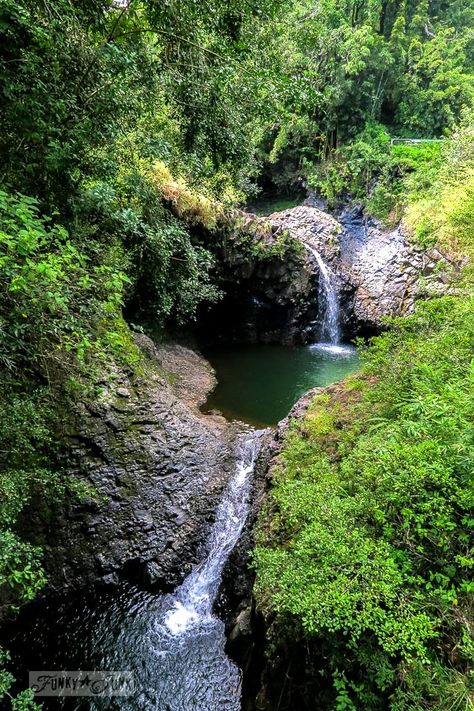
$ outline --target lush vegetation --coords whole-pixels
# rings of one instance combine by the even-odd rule
[[[341,199],[361,199],[371,212],[390,222],[403,218],[414,239],[424,246],[435,244],[455,254],[472,256],[474,8],[471,1],[314,0],[129,0],[123,3],[110,0],[0,0],[0,617],[32,598],[45,583],[40,551],[21,536],[18,521],[25,506],[36,496],[57,501],[67,492],[81,496],[80,487],[59,470],[56,444],[76,398],[91,396],[114,362],[132,371],[141,367],[128,322],[161,330],[190,323],[201,305],[220,299],[218,248],[223,232],[237,230],[238,220],[226,227],[226,210],[268,190],[289,193],[311,187],[335,206]],[[386,683],[366,672],[372,698],[385,698],[403,664],[426,663],[410,668],[401,691],[421,694],[427,671],[436,668],[434,687],[465,686],[468,650],[463,641],[451,666],[445,664],[446,645],[435,641],[462,634],[449,617],[442,630],[432,608],[423,611],[414,580],[406,590],[406,609],[400,611],[394,597],[409,571],[391,551],[398,545],[380,523],[352,510],[331,490],[335,525],[343,526],[345,514],[357,523],[356,538],[365,562],[383,556],[379,578],[373,581],[374,608],[358,621],[362,653],[354,656],[347,682],[335,673],[342,708],[358,696],[352,687],[365,672],[362,657],[372,643],[380,652]],[[380,409],[379,434],[395,447],[379,456],[409,458],[410,446],[391,371],[410,381],[403,349],[410,343],[419,368],[420,407],[427,407],[431,387],[445,413],[454,410],[454,401],[441,386],[441,372],[450,359],[461,359],[446,382],[461,388],[469,315],[464,298],[451,302],[437,301],[407,325],[400,324],[368,356],[382,374],[371,396],[365,379],[340,464],[327,462],[327,487],[332,475],[356,481],[356,459],[377,444],[367,412]],[[445,436],[450,464],[447,481],[429,484],[445,488],[447,525],[459,476],[454,451],[460,445],[467,405],[461,405],[450,427],[437,421],[432,448],[416,450],[417,471],[423,471],[422,458],[442,456],[434,444]],[[449,576],[461,597],[462,542],[447,530],[445,558],[435,562],[436,574]],[[252,258],[283,255],[290,246],[282,234],[269,252],[265,238],[257,243],[244,233],[242,243]],[[403,494],[402,489],[376,498],[390,527]],[[393,137],[447,138],[443,143],[392,144]],[[316,625],[309,601],[299,620],[314,636]],[[271,583],[270,558],[261,558],[262,590]],[[422,591],[428,582],[426,569],[411,561]],[[446,346],[436,363],[436,318]],[[317,430],[303,444],[323,456]],[[10,676],[0,675],[0,698],[9,691]],[[389,629],[395,634],[393,650],[384,648]],[[451,577],[444,570],[451,555],[456,570]],[[295,433],[287,447],[300,447],[303,440]],[[404,614],[408,623],[405,642],[399,629]],[[339,642],[338,660],[353,647]],[[280,611],[287,610],[284,594],[278,587]],[[22,695],[12,706],[23,709],[29,701]],[[453,307],[453,325],[446,316],[447,303]],[[418,426],[429,428],[424,409]],[[434,579],[433,589],[444,589],[441,579]],[[333,547],[344,557],[343,541]],[[353,491],[352,505],[363,505]],[[453,603],[444,596],[443,611]]]
[[[254,150],[266,112],[266,87],[254,76],[260,50],[253,30],[276,10],[272,1],[251,3],[243,13],[238,2],[194,3],[33,1],[0,0],[0,14],[0,516],[0,615],[2,619],[34,596],[45,583],[40,550],[21,537],[20,515],[29,501],[59,502],[65,493],[81,495],[81,488],[58,468],[57,443],[77,397],[94,396],[95,381],[104,378],[113,362],[132,370],[139,367],[139,357],[121,309],[136,323],[147,318],[159,329],[191,319],[202,300],[216,300],[220,291],[209,279],[214,260],[208,245],[192,232],[197,223],[202,231],[214,226],[216,207],[210,197],[233,204],[244,194],[255,169]],[[0,673],[0,698],[8,695],[12,680],[8,673]],[[28,707],[28,693],[10,701],[14,709]]]
[[[297,650],[299,660],[287,678],[280,708],[314,708],[345,709],[426,709],[467,711],[474,707],[473,520],[474,395],[473,380],[474,326],[474,295],[471,266],[467,264],[457,279],[456,294],[421,303],[413,316],[392,321],[389,330],[363,349],[365,363],[362,373],[314,398],[303,421],[294,423],[286,439],[274,476],[270,502],[260,521],[259,544],[255,552],[258,603],[269,616],[276,614],[272,634],[275,659],[283,639]],[[468,114],[441,151],[441,162],[418,148],[398,152],[397,160],[415,160],[407,172],[389,180],[399,207],[408,199],[403,219],[421,246],[434,246],[463,260],[472,258],[474,246],[474,215],[471,182],[474,157],[471,118]]]
[[[454,59],[446,23],[473,12],[466,4],[428,4],[352,3],[353,15],[342,12],[331,30],[345,40],[347,64],[329,63],[333,44],[320,45],[318,70],[328,62],[328,72],[347,72],[343,86],[354,101],[330,105],[331,90],[340,86],[333,73],[325,85],[326,111],[310,116],[300,108],[279,131],[267,163],[267,177],[284,165],[286,185],[301,177],[333,206],[350,197],[366,204],[366,209],[390,224],[400,221],[420,247],[435,247],[465,263],[453,296],[436,299],[419,306],[415,316],[390,323],[390,330],[366,348],[363,373],[315,398],[303,420],[293,425],[285,440],[266,510],[262,513],[255,556],[257,602],[270,621],[268,652],[276,671],[267,673],[262,705],[276,703],[281,708],[464,710],[474,708],[473,585],[472,579],[473,435],[473,381],[474,323],[472,265],[474,234],[472,110],[468,96],[472,90],[471,29],[457,34],[458,50]],[[443,142],[395,143],[391,137],[440,138]],[[383,33],[377,25],[377,10],[389,10]],[[297,59],[304,62],[315,55],[304,51]],[[379,62],[377,92],[373,76]],[[322,24],[328,18],[314,10]],[[297,42],[305,42],[303,28]],[[463,97],[456,109],[452,102]]]
[[[376,340],[367,352],[364,374],[314,399],[302,424],[294,426],[287,437],[272,491],[272,507],[255,554],[260,604],[279,614],[281,624],[296,626],[295,640],[301,634],[321,647],[303,696],[319,695],[321,708],[354,709],[470,709],[474,701],[472,623],[472,541],[474,492],[472,478],[474,447],[472,426],[473,398],[471,363],[474,341],[474,300],[447,297],[424,304],[413,317],[395,322],[391,331]],[[289,688],[289,708],[298,707]]]
[[[324,0],[316,4],[309,1],[295,3],[276,34],[275,61],[281,66],[280,109],[277,121],[269,127],[264,139],[266,180],[284,189],[298,187],[303,180],[320,189],[331,200],[342,193],[350,192],[354,183],[339,173],[346,160],[354,164],[343,169],[364,190],[373,165],[377,166],[389,136],[424,138],[439,138],[455,126],[464,107],[471,105],[473,94],[473,39],[474,9],[471,2],[430,2],[411,0],[399,3],[388,0]]]

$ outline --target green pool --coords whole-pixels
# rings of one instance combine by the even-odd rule
[[[204,354],[215,369],[218,381],[216,389],[212,392],[203,408],[205,412],[215,409],[219,410],[229,419],[244,421],[258,427],[274,425],[286,416],[293,405],[305,392],[314,387],[328,385],[341,379],[358,368],[359,361],[357,351],[352,346],[336,346],[328,344],[317,344],[305,346],[255,345],[239,345],[231,344],[204,349]]]

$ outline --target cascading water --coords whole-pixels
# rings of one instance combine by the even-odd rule
[[[132,601],[128,592],[129,608],[121,625],[122,610],[111,610],[101,620],[92,644],[101,653],[100,664],[97,668],[131,670],[134,674],[137,693],[129,698],[103,700],[96,706],[92,702],[91,709],[119,709],[123,711],[240,711],[241,679],[240,669],[225,655],[225,624],[213,614],[213,606],[218,590],[224,566],[242,531],[248,513],[251,478],[263,431],[250,431],[240,436],[237,455],[237,471],[227,488],[217,509],[215,522],[209,538],[206,557],[202,560],[174,593],[160,597],[150,595],[144,599],[143,594]]]
[[[320,271],[319,288],[319,306],[322,319],[321,340],[334,345],[340,343],[339,315],[339,304],[338,291],[336,285],[335,275],[322,258],[318,251],[309,245],[306,246],[309,252],[313,255],[317,262]]]
[[[41,699],[45,711],[222,711],[241,711],[241,671],[225,653],[226,637],[224,623],[212,612],[226,562],[240,536],[248,514],[252,474],[264,430],[248,430],[239,436],[236,454],[236,471],[221,498],[203,559],[173,594],[157,595],[125,584],[110,596],[80,596],[72,607],[71,600],[53,601],[32,624],[28,620],[17,641],[21,649],[21,669],[84,669],[130,671],[133,675],[135,690],[128,697],[76,698],[55,697]]]
[[[215,522],[209,540],[207,557],[196,567],[173,596],[173,605],[165,617],[165,624],[172,634],[179,635],[194,627],[212,620],[212,609],[222,574],[223,568],[241,533],[247,516],[250,479],[258,450],[258,432],[245,436],[239,444],[237,472],[230,484],[217,510]]]

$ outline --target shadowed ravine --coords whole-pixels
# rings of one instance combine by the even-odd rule
[[[135,692],[127,698],[45,700],[44,709],[98,709],[129,711],[239,711],[241,704],[241,671],[225,653],[225,624],[212,613],[225,564],[240,536],[247,517],[252,476],[263,430],[248,428],[238,436],[234,473],[222,495],[207,542],[203,544],[204,557],[174,593],[159,595],[141,591],[127,584],[114,593],[65,602],[56,607],[47,603],[21,627],[11,645],[19,677],[25,668],[124,670],[134,672]],[[284,417],[300,396],[313,387],[326,385],[343,377],[357,366],[357,355],[353,347],[340,345],[338,291],[334,275],[316,250],[308,246],[317,263],[319,276],[318,304],[321,342],[298,347],[229,345],[224,353],[228,371],[208,355],[217,372],[219,386],[206,408],[217,407],[230,419],[241,420],[258,427],[275,424]],[[260,408],[265,402],[270,409]]]
[[[224,653],[225,640],[224,625],[213,613],[213,604],[217,593],[224,564],[240,536],[248,511],[248,497],[253,469],[258,450],[261,432],[242,434],[239,440],[235,474],[223,496],[216,513],[216,519],[207,544],[208,554],[175,592],[156,600],[155,604],[142,605],[129,628],[120,630],[118,636],[112,634],[104,640],[103,659],[105,668],[125,668],[135,670],[139,692],[133,699],[121,701],[120,708],[125,710],[152,709],[180,711],[218,711],[222,709],[237,711],[240,707],[240,671]]]
[[[474,314],[474,0],[75,0],[0,0],[0,711],[474,711],[474,618],[472,365]]]

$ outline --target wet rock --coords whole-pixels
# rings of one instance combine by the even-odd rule
[[[199,312],[198,329],[200,340],[207,338],[212,342],[218,339],[255,343],[292,343],[303,342],[302,332],[307,322],[308,305],[315,303],[313,297],[317,286],[303,250],[296,240],[292,241],[284,231],[267,219],[240,212],[215,248],[219,285],[225,297],[218,303],[210,307],[203,306]]]
[[[265,218],[242,214],[239,224],[223,242],[216,254],[220,272],[219,279],[225,295],[222,301],[208,310],[201,310],[198,326],[201,337],[205,332],[211,341],[219,338],[248,342],[304,343],[319,340],[323,332],[322,313],[319,302],[320,269],[311,250],[316,250],[334,273],[339,295],[341,336],[346,340],[359,335],[368,336],[381,331],[386,318],[411,313],[417,300],[428,295],[444,293],[449,286],[454,266],[436,250],[425,252],[416,248],[401,228],[385,229],[374,219],[364,214],[361,205],[351,205],[336,217],[320,209],[321,203],[313,200],[304,205],[275,213]],[[284,248],[278,248],[278,240],[286,234]]]
[[[423,251],[410,242],[402,226],[386,230],[375,220],[364,215],[361,205],[355,205],[343,211],[338,219],[317,208],[306,205],[273,214],[269,218],[273,226],[288,230],[292,236],[311,248],[316,249],[335,274],[338,281],[343,332],[346,338],[382,329],[385,318],[412,313],[417,300],[431,294],[443,293],[451,280],[451,274],[457,267],[437,250]],[[318,267],[308,254],[307,259],[311,270],[318,276]]]
[[[254,617],[252,607],[249,605],[237,613],[234,624],[230,631],[227,631],[227,640],[226,649],[227,653],[245,669],[247,663],[254,645]]]
[[[249,636],[252,632],[252,627],[251,620],[252,616],[251,609],[246,608],[237,615],[236,622],[234,629],[231,635],[231,640],[240,637],[244,637]]]
[[[99,582],[100,586],[107,587],[112,587],[118,585],[119,581],[119,579],[116,573],[110,573],[100,578],[98,582]]]
[[[168,381],[173,391],[178,398],[192,408],[198,407],[206,401],[207,395],[217,384],[215,373],[211,366],[199,353],[177,344],[168,344],[164,343],[156,346],[155,354],[161,365],[168,375]]]
[[[329,214],[315,207],[300,206],[276,213],[269,216],[271,223],[289,231],[292,236],[304,244],[308,244],[322,254],[328,262],[338,257],[340,252],[340,237],[342,230],[341,224]]]

